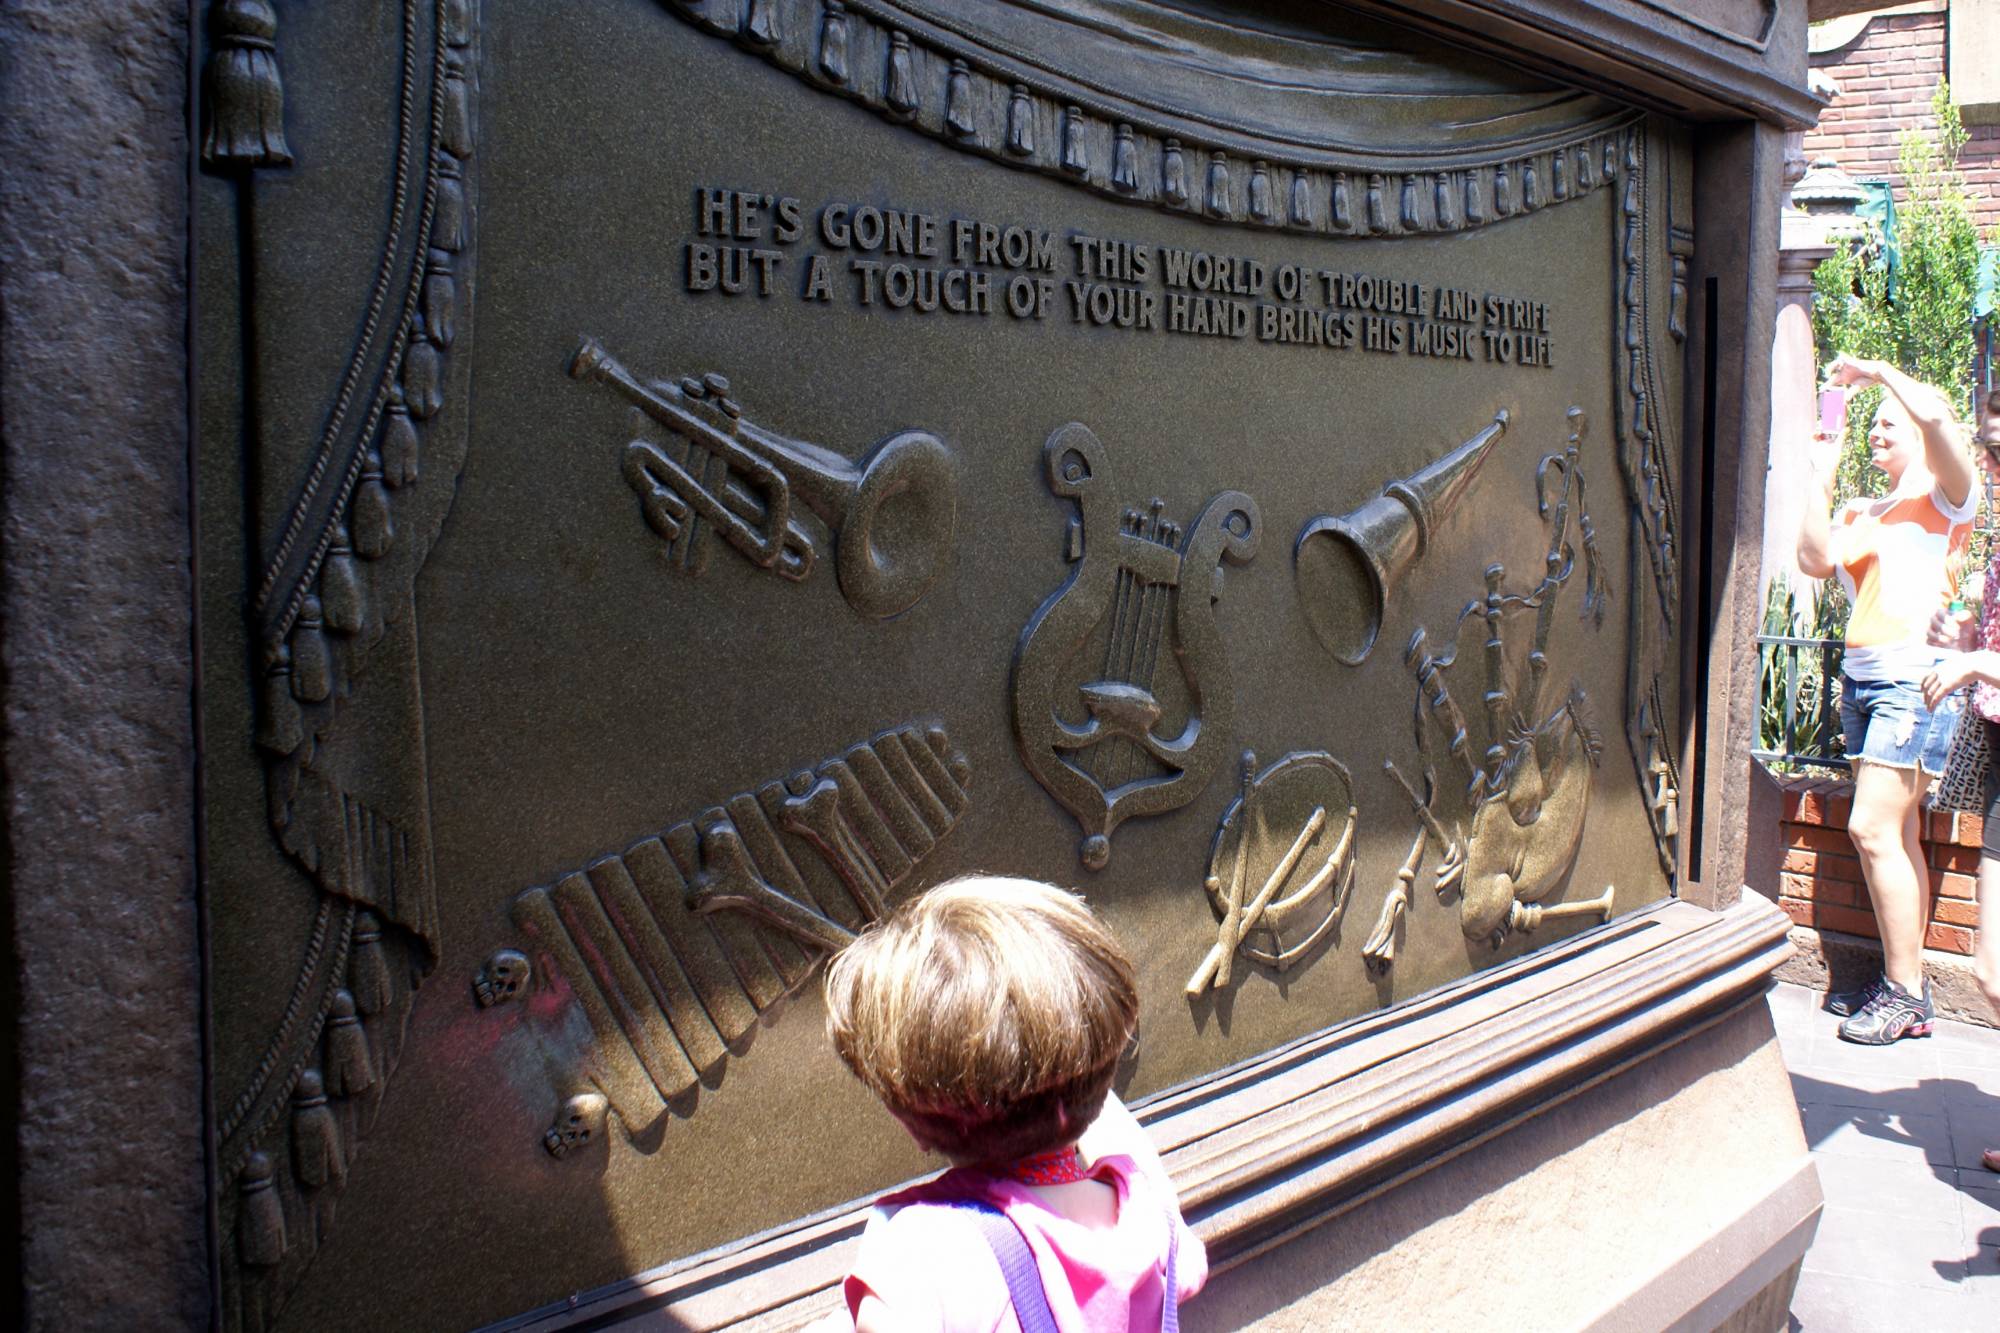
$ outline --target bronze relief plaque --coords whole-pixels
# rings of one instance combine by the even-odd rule
[[[1677,794],[1680,347],[1689,220],[1686,139],[1674,126],[1330,10],[1099,0],[1053,7],[982,0],[601,0],[560,7],[415,0],[382,5],[212,5],[199,229],[201,639],[217,1208],[229,1326],[466,1326],[503,1318],[881,1189],[929,1165],[825,1049],[817,990],[820,959],[905,899],[972,868],[1076,885],[1129,943],[1142,971],[1142,1039],[1122,1086],[1139,1097],[1503,961],[1673,892]]]

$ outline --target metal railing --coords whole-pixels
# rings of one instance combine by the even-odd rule
[[[1759,735],[1754,757],[1772,763],[1845,769],[1848,765],[1839,715],[1840,666],[1844,652],[1843,640],[1760,634],[1757,638],[1759,658]]]

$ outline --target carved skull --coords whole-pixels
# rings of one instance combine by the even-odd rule
[[[478,1004],[484,1009],[517,998],[530,979],[532,971],[528,958],[517,950],[503,949],[496,952],[486,961],[474,978],[473,987]]]
[[[598,1093],[583,1093],[569,1098],[563,1105],[554,1122],[544,1134],[544,1145],[551,1156],[559,1159],[585,1146],[602,1131],[607,1111],[607,1100]]]

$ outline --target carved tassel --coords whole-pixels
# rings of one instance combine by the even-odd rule
[[[952,133],[962,138],[972,136],[976,130],[972,109],[972,82],[968,63],[963,58],[955,58],[952,62],[948,80],[946,124]]]
[[[300,614],[291,634],[292,666],[292,690],[300,701],[310,703],[324,702],[332,693],[332,662],[324,635],[320,600],[315,596],[309,595],[304,598]]]
[[[1073,105],[1065,109],[1062,149],[1062,166],[1068,172],[1079,177],[1088,175],[1088,161],[1086,139],[1086,122],[1081,108]]]
[[[1524,211],[1533,211],[1539,208],[1542,203],[1538,175],[1533,159],[1528,159],[1523,161],[1522,172],[1522,195]]]
[[[441,93],[443,100],[439,142],[450,154],[462,160],[470,156],[473,150],[470,122],[469,92],[461,62],[454,56],[446,62]]]
[[[1269,178],[1269,168],[1267,163],[1260,160],[1254,163],[1248,189],[1248,206],[1252,218],[1261,223],[1269,224],[1275,220],[1275,206]]]
[[[1401,226],[1405,231],[1417,231],[1422,229],[1417,179],[1416,175],[1405,175],[1400,193],[1399,210]]]
[[[1617,176],[1618,166],[1617,138],[1613,137],[1606,140],[1603,155],[1604,173],[1607,180],[1613,179]],[[1636,153],[1633,153],[1627,167],[1636,168]]]
[[[320,576],[320,600],[326,628],[338,633],[351,635],[360,631],[365,621],[365,601],[353,555],[350,537],[345,524],[338,524],[335,529]]]
[[[832,83],[844,85],[847,80],[847,21],[845,7],[840,0],[826,0],[820,40],[819,65],[822,72]]]
[[[1111,178],[1113,186],[1123,192],[1129,193],[1136,190],[1136,154],[1132,125],[1122,123],[1117,126],[1115,135]]]
[[[422,330],[413,328],[411,338],[403,353],[401,384],[404,402],[411,416],[417,420],[427,420],[443,406],[442,362],[436,347],[422,335]]]
[[[1178,139],[1170,138],[1165,141],[1163,153],[1162,176],[1162,195],[1169,202],[1178,205],[1185,205],[1189,198],[1187,186],[1185,165],[1182,147]]]
[[[1452,176],[1448,173],[1440,173],[1436,178],[1434,196],[1436,223],[1438,230],[1455,230],[1458,225],[1455,209],[1456,194],[1452,187]]]
[[[1481,172],[1476,170],[1466,172],[1464,197],[1466,221],[1471,225],[1482,225],[1486,220],[1484,198],[1481,189]]]
[[[470,42],[469,0],[444,0],[442,27],[447,45],[454,47],[466,47]]]
[[[431,239],[432,246],[450,253],[456,253],[463,249],[465,229],[465,205],[461,173],[457,161],[447,155],[440,159],[436,202]]]
[[[1597,185],[1594,156],[1587,145],[1582,145],[1576,149],[1578,183],[1581,189],[1586,191],[1594,189]]]
[[[1030,156],[1034,151],[1033,116],[1033,106],[1028,88],[1024,85],[1016,84],[1011,89],[1006,145],[1009,151],[1019,156]]]
[[[1386,184],[1384,175],[1377,173],[1370,176],[1366,199],[1366,217],[1368,226],[1371,231],[1380,232],[1387,230],[1384,194]]]
[[[1305,171],[1301,170],[1294,173],[1291,194],[1291,220],[1295,225],[1303,227],[1311,225],[1313,221],[1312,210],[1312,198],[1309,177]]]
[[[378,443],[379,454],[382,462],[384,484],[397,488],[413,483],[419,475],[420,443],[419,434],[398,394],[392,400],[386,411]]]
[[[1217,150],[1212,153],[1207,179],[1206,208],[1212,215],[1226,218],[1231,215],[1230,185],[1226,156],[1222,151]]]
[[[290,827],[292,820],[292,805],[297,783],[297,769],[289,764],[267,765],[265,785],[268,821],[275,830],[284,830]]]
[[[1339,230],[1347,230],[1353,227],[1353,219],[1347,173],[1335,173],[1331,198],[1333,226]]]
[[[1507,165],[1503,163],[1495,168],[1493,191],[1496,218],[1504,218],[1509,216],[1513,213],[1511,185]]]
[[[1551,155],[1551,190],[1553,198],[1558,201],[1567,199],[1569,195],[1568,166],[1567,153],[1558,151]]]
[[[750,0],[742,29],[743,35],[748,43],[759,48],[770,48],[778,43],[780,32],[775,0]]]
[[[920,105],[914,73],[910,41],[906,33],[897,30],[891,34],[885,81],[885,100],[892,114],[905,118],[914,115]]]
[[[427,270],[422,296],[422,317],[431,341],[438,349],[450,348],[455,335],[455,278],[450,266],[449,255],[442,251],[433,251]]]
[[[287,1241],[282,1202],[274,1187],[272,1162],[264,1152],[253,1152],[246,1161],[240,1180],[238,1243],[240,1260],[247,1267],[270,1267],[282,1262],[287,1248]]]
[[[1672,276],[1668,322],[1669,332],[1678,341],[1684,342],[1687,336],[1688,280],[1688,258],[1676,253],[1672,259]]]
[[[371,1017],[388,1008],[391,997],[389,974],[379,918],[369,909],[360,909],[357,913],[352,936],[352,951],[349,961],[349,981],[357,1009],[362,1015]]]
[[[371,449],[353,498],[350,515],[350,524],[355,553],[365,559],[379,559],[388,552],[394,539],[389,498],[383,484],[382,461],[379,452]]]
[[[268,0],[218,0],[209,11],[212,51],[205,71],[207,126],[202,152],[203,164],[213,169],[234,170],[291,165],[293,159],[284,136],[282,83],[275,46],[276,15]]]
[[[281,643],[270,653],[263,684],[263,706],[260,712],[257,742],[263,749],[282,755],[288,755],[297,750],[303,739],[302,720],[297,700],[292,691],[292,668],[289,648]]]
[[[331,1111],[319,1069],[309,1068],[302,1072],[293,1094],[292,1138],[295,1174],[300,1183],[309,1190],[344,1180],[345,1164],[340,1147],[338,1126]]]
[[[326,1029],[326,1077],[328,1091],[333,1095],[350,1097],[365,1091],[375,1083],[375,1073],[366,1034],[357,1015],[354,998],[348,990],[340,989],[335,992],[331,1012]]]

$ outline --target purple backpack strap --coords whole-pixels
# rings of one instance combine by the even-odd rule
[[[967,1213],[978,1227],[999,1265],[1022,1333],[1058,1333],[1057,1328],[1034,1256],[1024,1236],[1013,1221],[997,1208],[979,1201],[961,1200],[937,1204]]]
[[[957,1200],[929,1205],[960,1210],[971,1217],[999,1265],[1022,1333],[1059,1333],[1034,1256],[1018,1226],[999,1209],[981,1201]],[[1177,1257],[1180,1220],[1177,1209],[1170,1202],[1166,1211],[1168,1238],[1161,1322],[1162,1333],[1179,1333]]]

